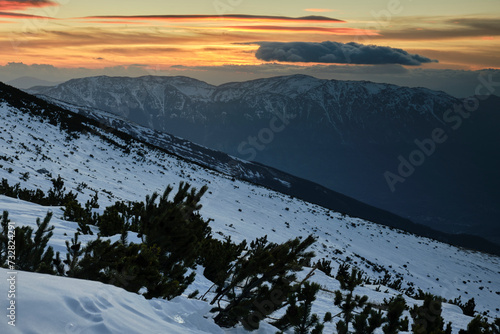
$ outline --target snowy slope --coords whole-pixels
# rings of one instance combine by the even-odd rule
[[[177,76],[173,77],[145,76],[136,78],[104,76],[76,79],[51,87],[35,87],[29,92],[44,95],[78,105],[99,108],[130,117],[130,113],[140,112],[145,117],[154,116],[161,120],[176,117],[200,121],[219,117],[226,112],[236,116],[244,112],[251,118],[266,118],[282,112],[288,118],[300,117],[312,123],[329,119],[334,129],[346,131],[337,126],[349,124],[354,118],[358,124],[362,124],[367,115],[377,113],[383,118],[397,118],[400,126],[402,119],[414,123],[422,116],[426,119],[435,118],[437,112],[444,112],[443,106],[449,106],[458,100],[445,93],[422,88],[412,88],[361,81],[324,80],[305,75],[292,75],[228,83],[218,86],[214,86],[192,78]],[[152,127],[161,129],[160,124],[153,124]]]
[[[87,334],[120,333],[140,334],[147,333],[155,334],[166,333],[170,334],[203,333],[224,333],[221,329],[210,320],[203,317],[210,309],[210,305],[201,301],[179,297],[171,301],[160,300],[156,299],[147,300],[141,296],[110,285],[106,285],[96,282],[23,272],[18,272],[17,277],[17,310],[15,326],[8,325],[3,316],[0,325],[0,333],[12,333],[29,334],[40,333],[69,334],[74,333]],[[8,291],[7,279],[8,273],[6,269],[0,269],[0,291]],[[7,309],[6,302],[2,300],[2,310]]]
[[[394,275],[404,277],[404,286],[412,285],[452,300],[460,295],[464,301],[474,297],[480,311],[487,311],[492,316],[500,316],[500,261],[498,257],[460,249],[428,239],[418,237],[358,219],[346,217],[331,211],[249,183],[231,179],[221,174],[183,161],[157,150],[152,150],[139,143],[129,143],[130,154],[126,154],[110,142],[97,137],[90,132],[74,140],[58,128],[2,103],[0,107],[0,151],[2,156],[13,158],[0,161],[0,178],[8,178],[10,185],[20,181],[22,187],[50,189],[50,176],[37,171],[44,168],[55,177],[60,173],[68,189],[76,189],[79,185],[86,184],[79,196],[80,201],[86,201],[95,189],[99,192],[101,208],[117,200],[140,200],[154,191],[163,191],[167,184],[176,185],[184,179],[197,187],[207,184],[210,190],[203,199],[202,216],[215,219],[211,224],[215,235],[229,235],[236,241],[268,235],[270,241],[281,242],[294,237],[314,234],[318,239],[314,247],[318,259],[323,257],[334,259],[334,271],[338,264],[348,258],[371,277],[375,278],[383,275],[374,269],[381,265]],[[63,304],[55,302],[71,323],[79,324],[81,320],[88,329],[89,309],[104,319],[98,323],[100,333],[119,333],[113,313],[122,307],[130,310],[127,320],[140,322],[141,316],[132,314],[138,310],[162,325],[163,320],[172,326],[176,325],[155,315],[151,302],[134,300],[142,297],[124,293],[111,302],[114,310],[107,314],[98,305],[98,283],[77,282],[67,279],[20,273],[19,288],[39,292],[20,295],[20,303],[38,305],[53,291],[57,291],[58,299],[72,296],[69,303]],[[43,217],[48,209],[1,196],[0,210],[9,210],[12,221],[19,225],[34,225],[36,217]],[[70,238],[76,225],[58,219],[62,214],[58,208],[50,208],[55,214],[52,223],[57,227],[52,242],[57,251],[62,249],[66,235]],[[445,305],[445,320],[455,322],[454,333],[465,326],[471,318],[463,316],[457,306]],[[382,286],[381,292],[375,292],[376,286],[364,286],[358,291],[380,301],[394,293]],[[318,313],[335,310],[331,294],[323,292],[315,306]],[[313,277],[330,291],[338,288],[337,281],[318,273]],[[192,289],[207,290],[210,284],[199,277]],[[34,318],[30,318],[23,333],[38,332]],[[117,143],[125,145],[123,140],[96,128],[95,132],[107,137]],[[186,321],[188,333],[204,320]],[[200,303],[188,307],[190,312],[197,307],[206,310]],[[45,278],[47,284],[37,283],[35,277]],[[23,182],[20,175],[29,172],[29,179]],[[109,293],[120,295],[115,288],[109,287]],[[177,307],[162,301],[169,310]],[[73,291],[64,290],[66,285],[75,287]],[[4,290],[6,282],[1,280],[0,288]],[[181,305],[189,305],[190,301],[182,300]],[[275,333],[270,328],[262,333]],[[87,306],[85,296],[91,299]],[[120,298],[126,299],[126,303],[119,302]]]
[[[205,301],[189,299],[184,296],[197,289],[203,293],[210,288],[211,282],[202,277],[200,268],[196,280],[184,295],[169,301],[158,299],[147,300],[141,296],[110,285],[89,281],[24,272],[20,271],[16,272],[16,299],[17,307],[15,327],[10,326],[7,321],[0,322],[0,333],[121,333],[221,333],[236,334],[245,332],[241,327],[223,330],[214,324],[209,313],[211,306]],[[25,225],[36,228],[35,221],[37,217],[43,217],[47,211],[58,212],[59,208],[53,207],[45,207],[0,195],[0,208],[9,210],[11,219],[18,226]],[[335,314],[339,311],[333,304],[333,291],[340,289],[338,281],[317,271],[311,280],[320,283],[324,290],[318,294],[313,311],[323,316],[325,312],[329,311]],[[50,223],[56,227],[50,244],[57,251],[65,252],[64,241],[75,232],[77,225],[54,217]],[[443,318],[454,323],[454,333],[467,326],[472,317],[462,315],[461,309],[454,305],[443,304]],[[356,294],[368,296],[371,302],[382,303],[384,299],[396,296],[399,292],[383,287],[377,291],[377,286],[365,286],[355,289]],[[0,291],[9,291],[8,279],[13,273],[5,269],[0,269],[0,287]],[[276,328],[264,323],[256,333],[271,334],[276,333]],[[405,297],[408,305],[421,305],[421,302]],[[8,300],[3,299],[0,306],[3,310],[8,307]],[[334,331],[334,323],[326,325],[326,332]],[[79,236],[84,243],[94,237],[88,236]],[[299,280],[311,270],[308,268],[299,275]],[[132,233],[129,238],[131,242],[135,242]],[[258,236],[260,231],[256,230],[253,235]],[[53,319],[57,313],[57,320]]]
[[[99,127],[116,129],[131,136],[136,139],[167,151],[187,160],[216,171],[263,186],[282,193],[297,197],[306,201],[320,205],[332,210],[385,225],[397,228],[422,236],[428,237],[460,246],[490,253],[500,255],[500,248],[483,240],[475,240],[469,236],[465,238],[461,235],[447,234],[421,224],[416,224],[408,219],[366,204],[315,183],[265,165],[243,160],[172,135],[145,127],[121,117],[99,109],[77,106],[53,99],[48,99],[49,102],[98,122]],[[366,193],[366,183],[363,188]],[[330,170],[330,174],[335,174]]]
[[[500,138],[493,125],[500,123],[497,111],[500,100],[481,101],[478,112],[471,117],[457,114],[459,109],[464,107],[463,102],[445,93],[422,88],[413,88],[360,81],[323,80],[303,75],[293,75],[230,83],[214,86],[186,77],[162,77],[148,76],[136,78],[102,77],[76,79],[49,88],[35,89],[30,91],[77,105],[106,110],[135,122],[241,158],[258,162],[314,182],[363,202],[407,218],[416,223],[451,234],[469,234],[482,237],[500,245],[500,230],[498,226],[500,187],[498,173],[500,166],[499,148]],[[432,131],[439,128],[446,132],[446,142],[436,146],[435,152],[403,183],[397,181],[395,190],[386,180],[386,172],[399,174],[400,156],[405,159],[419,146],[414,143],[431,138]],[[486,154],[477,154],[481,148]]]

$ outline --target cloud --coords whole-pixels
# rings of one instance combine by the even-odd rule
[[[58,6],[59,4],[53,1],[49,0],[0,0],[0,8],[5,11],[14,11],[25,10],[31,8],[36,8],[54,6]]]
[[[203,40],[203,36],[193,36],[185,37],[181,35],[169,34],[158,34],[153,31],[148,31],[144,32],[138,31],[116,31],[104,29],[92,28],[87,29],[76,29],[64,31],[52,30],[45,30],[37,31],[37,39],[26,39],[23,33],[13,34],[10,36],[0,36],[0,56],[2,53],[2,46],[6,51],[11,39],[17,36],[23,41],[23,47],[35,50],[39,50],[69,47],[82,47],[102,46],[111,49],[117,46],[124,48],[132,46],[155,45],[164,45],[171,44],[180,45],[192,43],[200,44]],[[134,50],[135,53],[139,53],[143,48]],[[217,34],[211,39],[216,40]]]
[[[149,55],[160,55],[172,52],[180,53],[182,52],[187,53],[191,53],[194,51],[190,48],[170,47],[157,47],[153,46],[151,47],[141,47],[141,52],[145,52]],[[137,47],[132,45],[124,46],[110,48],[105,48],[99,49],[99,52],[110,53],[112,54],[133,55],[137,53]]]
[[[28,65],[21,62],[10,62],[3,66],[0,64],[0,81],[7,82],[22,77],[32,77],[53,82],[61,82],[76,78],[104,75],[113,76],[127,76],[134,77],[154,74],[154,72],[145,69],[144,65],[135,64],[137,65],[120,66],[120,65],[101,68],[87,68],[83,67],[73,68],[58,67],[47,64],[36,64]]]
[[[114,22],[109,20],[116,20],[118,24],[123,20],[140,20],[169,21],[199,21],[206,20],[213,21],[232,20],[241,21],[264,22],[268,21],[273,22],[279,21],[290,22],[302,22],[304,23],[309,22],[338,23],[344,22],[344,21],[323,16],[309,16],[299,17],[277,16],[254,15],[233,14],[229,15],[145,15],[123,16],[114,15],[110,16],[95,16],[85,17],[82,19],[89,19],[94,20],[98,19],[103,20],[107,20],[106,22]]]
[[[482,31],[490,31],[496,35],[500,34],[500,22],[497,17],[493,19],[491,18],[464,18],[462,19],[457,19],[449,20],[448,23],[454,24]]]
[[[365,45],[352,42],[348,43],[343,43],[326,41],[321,43],[307,42],[255,42],[259,47],[255,54],[256,58],[266,61],[295,62],[331,63],[348,64],[397,64],[414,66],[437,61],[418,55],[410,54],[404,50],[385,46]]]
[[[403,29],[395,30],[390,28],[379,30],[380,37],[384,38],[400,40],[436,40],[461,39],[473,37],[494,36],[500,36],[500,21],[496,18],[483,17],[471,18],[424,18],[416,17],[414,18],[408,18],[403,22],[399,18],[398,23],[402,23],[408,25],[408,22],[413,22],[413,26]],[[425,26],[425,21],[429,21],[436,22],[430,27]]]
[[[446,64],[446,68],[460,68],[465,69],[465,67],[455,64],[475,64],[475,66],[468,69],[493,68],[500,68],[500,60],[498,56],[498,49],[496,49],[494,43],[491,45],[479,45],[472,48],[464,48],[460,50],[448,50],[420,49],[416,48],[412,50],[413,52],[423,54],[425,53],[428,57],[439,59],[441,64]]]
[[[15,19],[53,19],[50,17],[20,13],[16,13],[16,11],[20,11],[32,8],[39,8],[53,6],[58,6],[59,4],[53,1],[49,0],[0,0],[0,9],[2,10],[0,13],[0,18]],[[0,21],[0,23],[10,23],[7,21]]]
[[[352,28],[337,28],[315,27],[305,26],[301,27],[281,26],[255,25],[250,26],[229,26],[223,27],[232,29],[250,31],[274,31],[293,32],[297,33],[304,32],[308,33],[313,32],[340,35],[360,35],[375,36],[379,34],[374,31],[362,29]]]
[[[185,70],[208,71],[223,73],[238,73],[248,75],[255,75],[258,77],[265,77],[281,75],[285,75],[302,74],[323,77],[320,75],[344,75],[348,76],[357,75],[403,75],[408,74],[410,70],[400,65],[396,65],[392,64],[388,65],[368,66],[334,65],[324,65],[320,64],[308,66],[303,66],[290,64],[272,63],[267,63],[256,65],[237,65],[229,64],[217,66],[196,66],[174,65],[170,67]]]
[[[321,8],[308,8],[303,10],[306,10],[304,11],[311,12],[330,12],[335,11],[331,9]]]
[[[46,19],[54,19],[50,17],[33,15],[18,13],[4,12],[0,12],[0,17],[3,18],[23,19],[35,19],[39,18]]]

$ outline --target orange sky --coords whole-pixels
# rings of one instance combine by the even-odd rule
[[[391,11],[402,15],[383,16],[392,10],[383,7],[378,11],[371,11],[372,17],[365,18],[368,13],[359,10],[359,20],[350,20],[352,13],[348,15],[337,14],[334,8],[304,8],[301,16],[312,16],[308,18],[299,18],[286,12],[267,14],[264,7],[260,15],[234,13],[214,14],[170,13],[165,9],[159,12],[152,5],[149,14],[127,15],[117,5],[113,15],[108,15],[110,9],[97,7],[92,11],[95,15],[78,16],[78,8],[86,5],[81,1],[18,1],[0,0],[0,32],[0,55],[3,62],[43,63],[68,67],[82,66],[93,67],[115,64],[125,65],[134,63],[166,66],[180,64],[188,66],[203,65],[216,65],[229,62],[233,64],[255,64],[262,63],[251,54],[259,46],[244,44],[255,41],[297,41],[320,42],[327,40],[341,42],[354,41],[365,44],[385,45],[406,50],[411,53],[415,50],[429,50],[421,52],[422,56],[440,54],[440,64],[427,65],[441,68],[452,65],[464,68],[500,67],[499,61],[488,57],[489,49],[499,47],[498,26],[493,17],[456,17],[436,16],[420,17],[408,16],[411,12],[404,13],[402,3]],[[79,6],[72,9],[73,17],[61,17],[64,7],[73,3],[80,2]],[[492,27],[480,26],[486,19],[490,19]],[[123,3],[130,7],[145,7]]]
[[[53,0],[0,0],[0,67],[9,63],[46,64],[63,68],[83,68],[95,69],[116,66],[140,65],[146,68],[167,68],[180,65],[190,67],[232,65],[259,65],[267,62],[256,57],[255,53],[259,47],[255,42],[321,42],[328,41],[344,43],[354,42],[367,45],[387,46],[440,61],[422,64],[422,68],[475,70],[485,68],[500,68],[500,24],[497,18],[500,12],[494,1],[482,0],[474,2],[444,0],[438,4],[425,0],[415,3],[409,0],[373,1],[363,0],[348,4],[333,1],[313,0],[304,5],[302,1],[289,1],[286,9],[277,1],[222,0],[208,1],[195,0],[180,4],[168,1],[148,0],[137,1]],[[285,65],[312,66],[311,62],[280,62]]]

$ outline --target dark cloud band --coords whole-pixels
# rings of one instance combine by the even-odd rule
[[[408,53],[404,50],[385,46],[367,45],[352,42],[348,43],[343,43],[326,41],[321,43],[305,42],[256,42],[260,46],[255,55],[258,59],[268,61],[291,62],[337,63],[340,64],[397,64],[415,66],[421,65],[423,63],[437,62],[437,60],[433,60],[423,56]]]
[[[52,19],[54,18],[49,17],[33,15],[20,13],[6,12],[0,12],[0,17],[3,18],[22,19],[39,19],[37,18],[46,19]]]
[[[293,21],[316,22],[328,22],[332,23],[339,22],[344,22],[344,21],[323,16],[307,16],[299,17],[277,16],[254,15],[233,14],[229,15],[149,15],[119,16],[115,15],[109,16],[97,16],[85,17],[88,19],[105,19],[124,20],[122,19],[131,20],[196,20],[217,20],[226,19],[249,20],[261,20],[284,21]]]

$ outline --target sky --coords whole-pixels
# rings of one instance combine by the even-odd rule
[[[439,0],[362,0],[356,1],[314,0],[186,0],[182,1],[156,0],[0,0],[0,81],[8,82],[26,76],[53,82],[62,82],[72,78],[99,75],[139,76],[144,75],[187,75],[215,84],[288,74],[307,74],[326,79],[366,80],[442,90],[459,97],[473,94],[481,76],[493,82],[500,81],[500,0]]]

